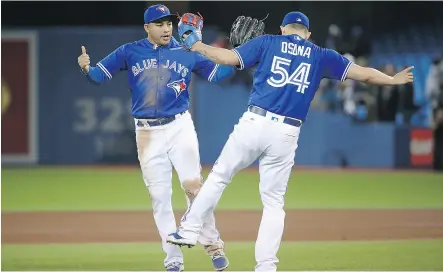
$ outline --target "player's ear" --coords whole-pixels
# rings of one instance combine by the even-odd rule
[[[283,35],[285,34],[285,28],[281,26],[280,27],[282,36]]]
[[[144,28],[146,33],[149,34],[149,24],[144,24]]]
[[[306,40],[310,40],[309,39],[311,35],[311,32],[308,31],[307,34]]]

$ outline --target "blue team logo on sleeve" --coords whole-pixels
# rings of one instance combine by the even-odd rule
[[[177,97],[185,90],[186,90],[187,84],[186,86],[185,79],[183,78],[181,79],[176,81],[170,82],[172,83],[167,84],[167,87],[173,88],[176,94],[176,98]]]

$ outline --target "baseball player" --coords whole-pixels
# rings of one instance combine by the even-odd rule
[[[263,212],[255,248],[256,271],[276,271],[278,260],[276,256],[283,235],[285,214],[284,208],[284,198],[293,164],[301,127],[305,120],[311,102],[322,78],[341,80],[351,79],[371,84],[398,85],[410,83],[414,79],[410,67],[392,77],[371,68],[358,66],[333,50],[322,48],[308,41],[310,34],[308,17],[299,12],[290,12],[285,16],[280,28],[282,35],[263,35],[253,39],[240,46],[230,50],[212,47],[202,43],[200,36],[196,35],[192,26],[186,25],[179,26],[179,32],[190,36],[180,36],[188,50],[201,53],[216,63],[235,66],[244,69],[257,65],[253,80],[253,85],[248,107],[231,134],[212,170],[196,198],[184,217],[177,231],[168,235],[167,241],[172,244],[194,246],[201,234],[202,220],[214,210],[224,190],[235,174],[258,159],[260,177],[259,190],[263,206]],[[240,16],[233,27],[233,33],[242,31],[245,18]]]
[[[180,271],[184,269],[182,253],[180,247],[166,243],[166,236],[177,229],[171,201],[172,191],[172,166],[177,171],[181,185],[186,193],[188,207],[200,189],[202,183],[198,141],[194,125],[189,112],[189,95],[188,90],[192,71],[211,82],[216,82],[230,77],[236,68],[216,64],[198,53],[187,53],[181,44],[172,37],[172,21],[176,18],[165,5],[158,4],[149,7],[144,14],[144,28],[147,33],[147,38],[123,45],[98,62],[95,67],[90,66],[90,59],[86,52],[86,48],[82,45],[82,53],[78,58],[79,66],[90,82],[100,84],[111,79],[121,71],[127,71],[128,82],[132,97],[132,113],[135,123],[137,151],[144,181],[150,194],[155,222],[162,240],[162,248],[166,255],[164,262],[167,271]],[[205,218],[198,241],[203,245],[206,252],[211,258],[214,270],[221,271],[228,267],[229,262],[224,252],[224,244],[215,225],[214,213],[212,213]],[[201,31],[202,20],[199,25],[195,24],[195,31]]]

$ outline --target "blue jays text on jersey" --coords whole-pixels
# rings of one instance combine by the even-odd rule
[[[91,67],[87,76],[92,83],[101,83],[112,78],[120,71],[127,70],[128,76],[128,84],[132,94],[132,115],[136,118],[156,118],[169,117],[185,111],[189,108],[189,96],[188,89],[191,78],[191,73],[194,72],[212,82],[221,81],[231,76],[236,68],[216,64],[200,54],[193,52],[186,52],[173,37],[171,41],[167,46],[155,46],[146,39],[141,40],[121,46],[97,63],[97,67]]]
[[[334,79],[344,81],[351,63],[348,59],[333,50],[320,47],[296,35],[264,35],[253,39],[232,50],[237,54],[240,64],[239,69],[249,68],[257,64],[257,68],[254,74],[254,80],[249,105],[257,106],[273,113],[305,121],[311,102],[314,97],[322,78]]]

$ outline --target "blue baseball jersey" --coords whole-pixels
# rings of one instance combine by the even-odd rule
[[[233,50],[239,59],[240,65],[238,69],[248,68],[257,65],[253,80],[253,85],[249,105],[254,105],[277,114],[305,121],[311,103],[319,86],[321,79],[326,78],[344,81],[351,63],[348,59],[333,50],[320,47],[296,35],[264,35],[253,39]]]
[[[89,80],[94,83],[100,83],[113,78],[119,71],[127,71],[129,88],[132,94],[132,115],[136,118],[153,118],[170,117],[189,109],[189,95],[188,90],[191,79],[191,73],[194,72],[212,82],[221,81],[231,76],[235,71],[234,67],[219,65],[198,53],[185,51],[180,43],[173,38],[167,46],[155,46],[146,39],[123,45],[98,62],[96,67],[91,67],[87,75]]]

